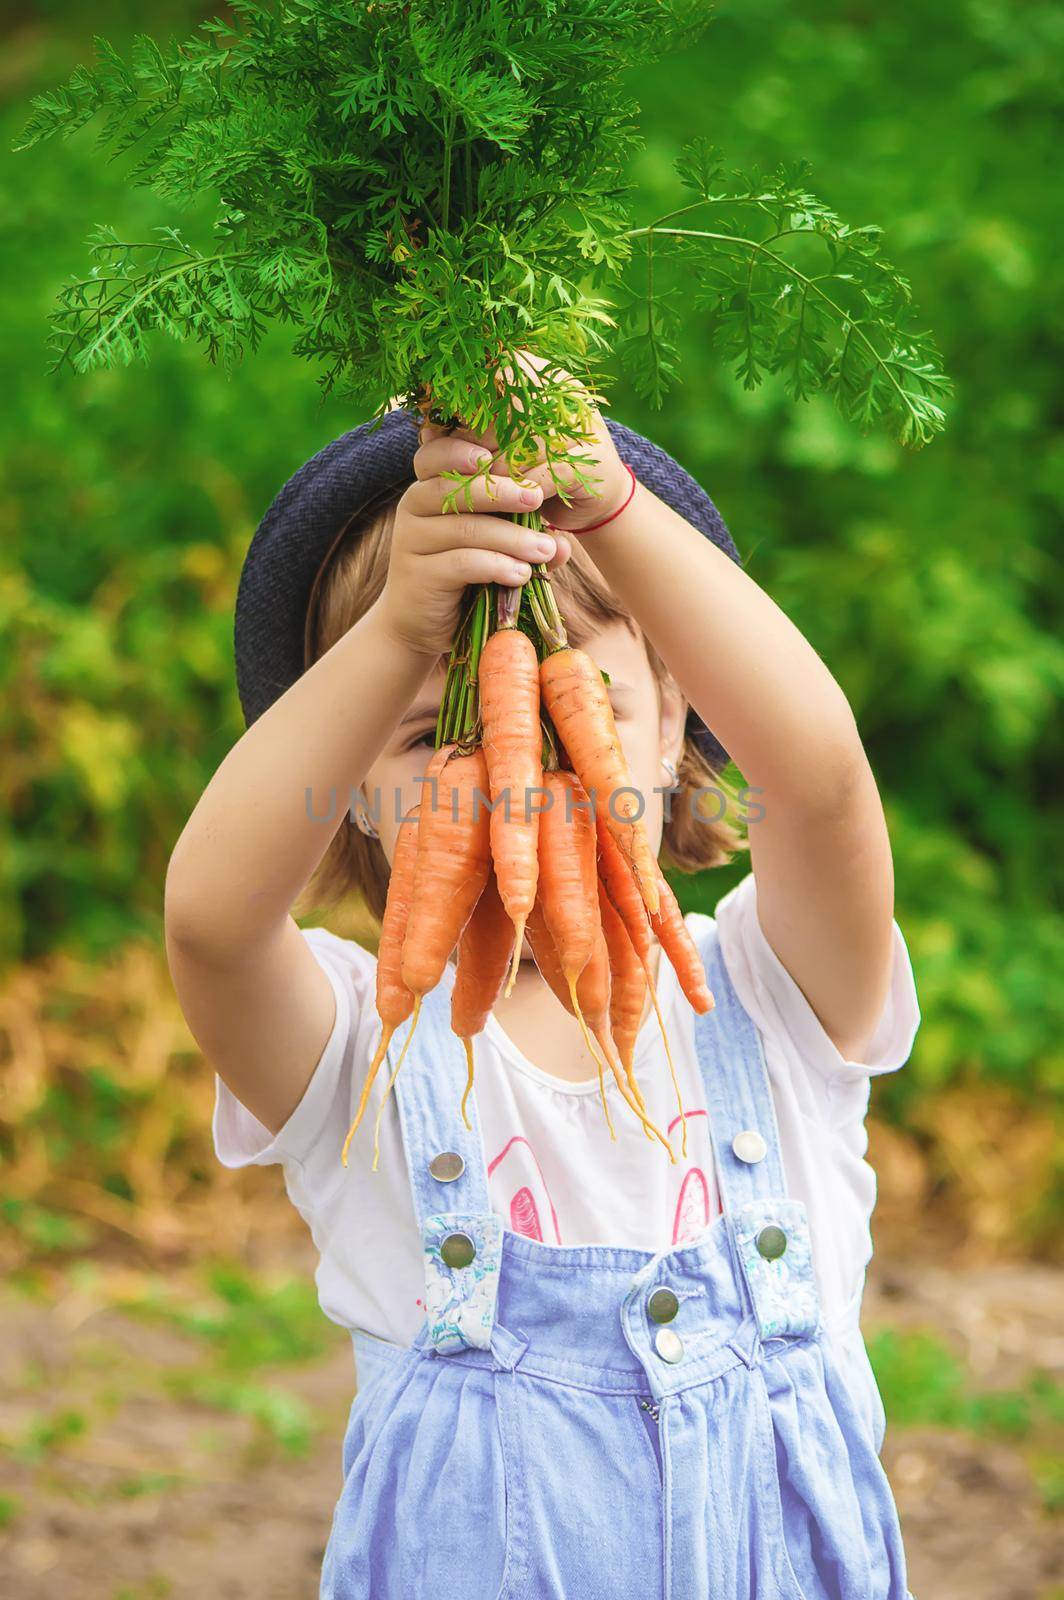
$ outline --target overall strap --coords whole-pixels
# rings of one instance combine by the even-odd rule
[[[490,1207],[486,1161],[474,1091],[466,1100],[467,1128],[460,1109],[467,1077],[463,1047],[450,1028],[450,982],[446,978],[423,999],[415,1036],[394,1084],[414,1209],[422,1240],[426,1280],[426,1322],[414,1343],[431,1345],[444,1354],[471,1347],[491,1347],[501,1258],[503,1223]],[[398,1033],[388,1052],[393,1064],[408,1036],[409,1024]]]
[[[697,943],[715,1005],[712,1011],[695,1019],[695,1044],[703,1078],[723,1211],[732,1213],[747,1200],[782,1196],[786,1192],[776,1117],[762,1044],[756,1027],[740,1001],[721,952],[716,922]]]
[[[474,1092],[469,1095],[465,1109],[471,1126],[467,1129],[461,1114],[461,1099],[465,1089],[467,1074],[462,1043],[450,1029],[450,983],[446,978],[423,999],[415,1035],[395,1084],[415,1214],[422,1230],[429,1217],[450,1210],[489,1211],[487,1169]],[[405,1025],[394,1038],[388,1053],[394,1064],[409,1032]]]
[[[808,1334],[817,1327],[820,1315],[806,1209],[801,1199],[788,1197],[776,1113],[763,1047],[757,1028],[740,1001],[725,963],[715,922],[697,944],[716,1005],[710,1013],[695,1018],[695,1044],[702,1073],[722,1207],[749,1290],[761,1337]]]

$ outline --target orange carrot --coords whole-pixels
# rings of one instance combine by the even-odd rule
[[[648,912],[658,911],[658,885],[655,860],[641,820],[641,805],[634,789],[614,720],[611,703],[600,671],[585,652],[570,647],[550,654],[540,668],[543,699],[583,788],[594,795],[596,811],[604,815],[609,828],[630,863]]]
[[[645,1111],[645,1102],[634,1075],[633,1065],[634,1049],[641,1025],[647,990],[646,974],[624,925],[600,880],[599,893],[601,922],[609,957],[610,983],[609,1017],[612,1034],[630,1089]]]
[[[541,952],[546,960],[556,956],[567,996],[562,1002],[579,1023],[588,1051],[598,1066],[603,1107],[612,1138],[616,1138],[605,1097],[602,1064],[591,1041],[578,993],[578,982],[594,951],[599,930],[598,916],[594,818],[580,784],[571,772],[549,771],[542,775],[546,798],[540,826],[540,860],[539,887],[535,908],[541,910],[550,948]]]
[[[572,772],[554,771],[543,774],[547,797],[540,825],[540,895],[544,916],[560,958],[570,993],[575,993],[576,981],[594,952],[599,925],[595,822],[584,789]]]
[[[634,948],[644,962],[649,958],[651,950],[651,930],[649,918],[631,868],[608,826],[604,816],[598,814],[596,818],[598,874],[610,901],[622,919]]]
[[[481,1032],[503,988],[515,939],[515,931],[499,894],[495,873],[491,874],[459,940],[457,966],[451,1001],[451,1030],[464,1042],[468,1071],[467,1085],[461,1101],[461,1112],[467,1129],[472,1126],[466,1115],[466,1100],[473,1086],[474,1070],[473,1037]]]
[[[527,923],[526,933],[538,970],[564,1008],[576,1019],[579,994],[575,997],[571,995],[555,945],[544,917],[541,903],[538,898]],[[581,1015],[580,1022],[586,1043],[597,1068],[601,1101],[611,1140],[617,1140],[605,1093],[604,1064],[602,1055],[592,1045],[586,1024]]]
[[[491,635],[481,652],[478,675],[484,750],[493,805],[490,823],[491,848],[500,898],[514,926],[513,961],[505,993],[512,991],[519,964],[525,923],[534,905],[539,870],[537,852],[540,821],[539,808],[533,808],[534,791],[542,785],[539,670],[538,656],[532,641],[517,628],[507,627]]]
[[[608,897],[619,914],[642,966],[649,988],[651,1000],[661,1035],[682,1125],[682,1156],[687,1156],[687,1119],[667,1032],[658,1000],[651,960],[651,924],[631,870],[603,818],[597,819],[598,863],[600,878]]]
[[[541,899],[537,898],[526,924],[526,935],[538,970],[560,1003],[570,1015],[576,1019],[576,1006],[570,992],[555,945],[544,916]],[[592,1045],[587,1033],[586,1025],[582,1024],[586,1044],[597,1067],[601,1100],[611,1139],[615,1140],[616,1136],[606,1098],[602,1058]]]
[[[690,1003],[697,1012],[704,1015],[713,1008],[714,1000],[706,982],[704,967],[695,945],[687,929],[675,897],[666,879],[659,869],[660,911],[651,917],[653,929],[664,951],[675,969],[681,986]]]
[[[402,980],[413,995],[422,996],[436,986],[485,885],[491,865],[490,855],[487,769],[483,751],[479,747],[466,755],[452,745],[439,763],[430,764],[429,775],[436,782],[423,788],[418,831],[418,847],[411,902],[401,961]]]
[[[562,1006],[575,1018],[575,1012],[557,952],[543,913],[542,901],[538,896],[526,925],[526,935],[538,970]]]
[[[609,960],[602,935],[599,907],[595,822],[580,782],[570,771],[544,773],[549,802],[541,817],[540,882],[538,897],[570,994],[571,1009],[581,1027],[589,1053],[596,1058],[588,1029],[593,1033],[623,1095],[647,1128],[652,1128],[673,1156],[666,1138],[650,1123],[622,1075],[609,1029]],[[592,1015],[585,1015],[585,1000],[591,1005]]]
[[[538,900],[558,958],[571,1002],[569,1007],[582,1029],[588,1051],[597,1060],[580,996],[580,979],[597,952],[601,933],[598,902],[595,821],[582,786],[571,772],[553,771],[543,774],[548,800],[541,820],[540,881]],[[603,1021],[608,1026],[608,986],[601,1008]],[[602,1050],[606,1060],[613,1066],[610,1049]],[[610,1121],[603,1090],[603,1106]],[[608,985],[608,961],[604,971]]]
[[[671,1163],[675,1164],[675,1157],[667,1138],[648,1117],[638,1089],[630,1085],[623,1073],[610,1029],[610,965],[606,940],[600,925],[595,950],[581,977],[577,990],[577,997],[587,1022],[611,1068],[621,1094],[639,1117],[648,1136],[656,1136],[668,1151]]]
[[[401,975],[401,951],[408,918],[418,840],[418,811],[416,807],[414,812],[401,823],[398,833],[379,945],[376,974],[376,1005],[383,1029],[378,1047],[370,1065],[356,1113],[343,1145],[341,1159],[346,1168],[350,1144],[363,1116],[371,1087],[395,1031],[415,1010],[415,998],[403,982]],[[375,1141],[374,1164],[376,1169],[377,1150]],[[406,1043],[414,1033],[412,1027]]]

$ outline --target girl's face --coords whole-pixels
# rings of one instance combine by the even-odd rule
[[[619,621],[591,635],[583,648],[610,677],[609,691],[618,732],[634,786],[645,798],[644,822],[652,849],[656,854],[661,842],[663,819],[663,793],[670,781],[663,768],[663,758],[678,763],[683,736],[685,704],[671,681],[659,686],[648,660],[642,636]],[[444,681],[443,667],[436,668],[368,774],[363,787],[366,801],[388,861],[392,862],[399,821],[421,802],[425,790],[416,781],[424,775],[433,751],[436,722]]]

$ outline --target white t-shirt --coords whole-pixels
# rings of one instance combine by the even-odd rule
[[[694,1043],[694,1016],[667,961],[660,963],[659,998],[688,1119],[687,1156],[682,1156],[676,1099],[655,1018],[647,1018],[636,1045],[634,1069],[652,1120],[667,1133],[678,1160],[672,1165],[659,1142],[649,1140],[609,1077],[606,1090],[617,1141],[609,1139],[596,1078],[570,1084],[543,1071],[519,1052],[493,1016],[476,1044],[475,1092],[486,1156],[491,1204],[512,1230],[556,1245],[602,1244],[656,1251],[694,1240],[721,1210],[701,1079]],[[379,1071],[345,1169],[339,1155],[381,1027],[374,1006],[375,958],[359,945],[321,928],[303,928],[303,935],[332,983],[337,1005],[333,1028],[302,1099],[275,1136],[216,1078],[214,1150],[227,1168],[281,1163],[289,1196],[309,1227],[320,1257],[315,1277],[322,1309],[334,1322],[407,1345],[423,1318],[424,1272],[394,1089],[381,1117],[379,1170],[372,1172],[373,1126],[389,1074]],[[787,1190],[806,1204],[824,1320],[855,1325],[872,1245],[870,1222],[876,1198],[876,1173],[865,1159],[870,1079],[905,1064],[920,1020],[912,969],[897,923],[890,993],[864,1062],[845,1061],[761,931],[751,873],[717,905],[720,949],[740,1000],[761,1033],[779,1128]],[[692,914],[687,924],[697,940],[710,919]]]

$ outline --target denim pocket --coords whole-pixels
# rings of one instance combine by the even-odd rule
[[[517,1502],[502,1441],[491,1374],[482,1368],[414,1352],[354,1403],[345,1460],[347,1469],[323,1564],[320,1600],[410,1600],[410,1596],[461,1595],[463,1600],[493,1600],[512,1591],[506,1586],[507,1552],[504,1531],[508,1505]]]
[[[796,1573],[787,1544],[786,1524],[774,1422],[762,1365],[757,1365],[750,1374],[757,1443],[757,1455],[764,1505],[775,1525],[772,1554],[777,1562],[777,1579],[782,1600],[815,1600],[803,1588]]]
[[[660,1595],[663,1563],[663,1494],[655,1454],[636,1415],[637,1399],[631,1392],[601,1392],[519,1373],[496,1372],[497,1411],[504,1464],[505,1496],[505,1558],[498,1600],[614,1600],[622,1590],[638,1595]],[[453,1583],[447,1593],[466,1595],[459,1585]],[[676,1595],[698,1592],[680,1586]]]
[[[793,1581],[802,1600],[906,1600],[905,1560],[897,1508],[867,1425],[836,1363],[833,1345],[819,1337],[796,1341],[759,1363],[753,1371],[759,1434],[765,1441],[764,1454],[767,1489],[780,1513],[780,1556],[787,1583]]]

